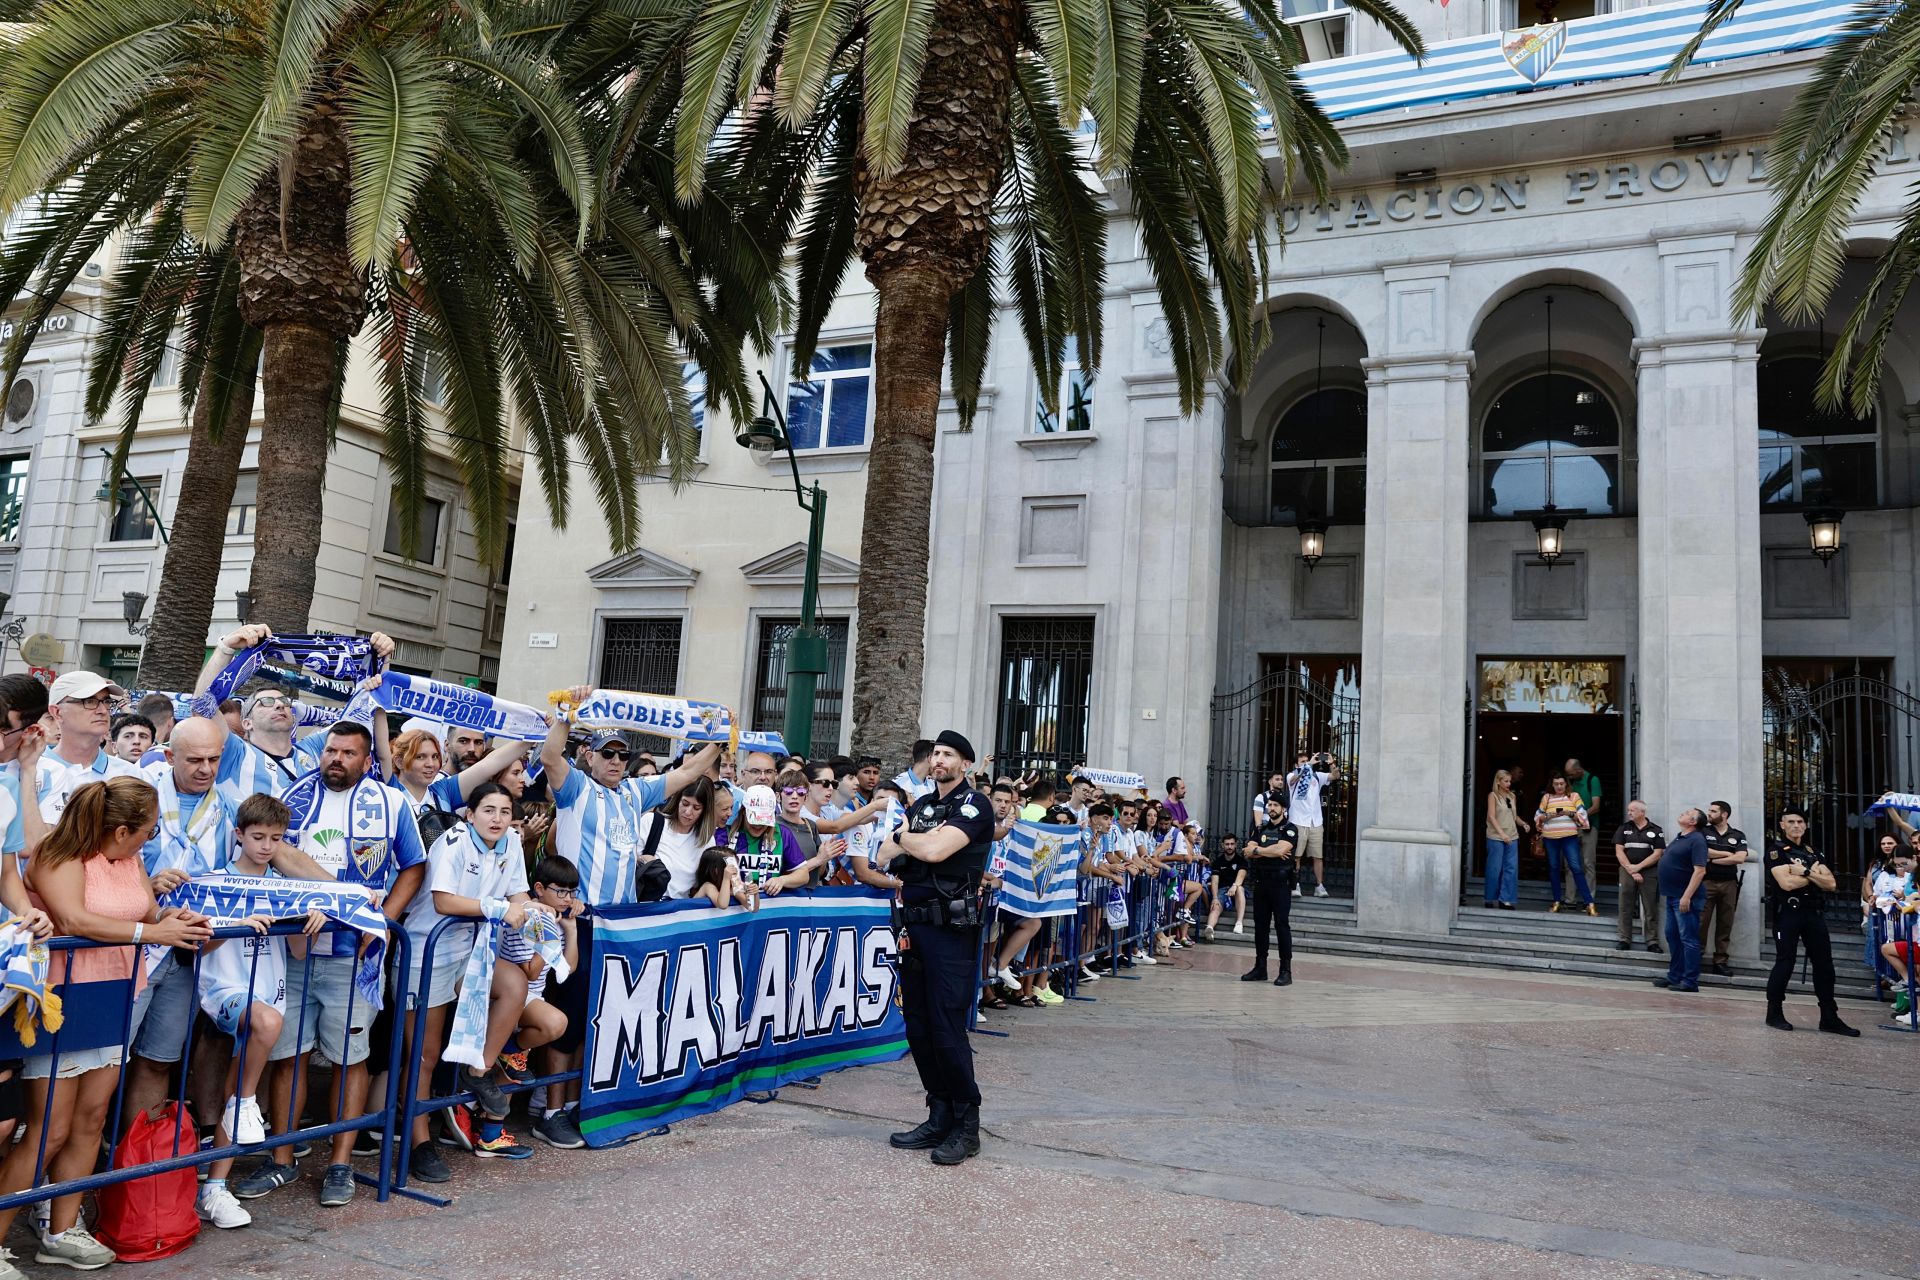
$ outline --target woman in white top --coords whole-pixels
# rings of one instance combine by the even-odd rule
[[[667,866],[670,878],[665,896],[671,899],[684,899],[692,894],[701,855],[712,844],[716,823],[714,804],[715,785],[703,774],[642,818],[638,834],[642,851],[651,843],[654,856]],[[657,840],[653,834],[656,826],[659,830]]]

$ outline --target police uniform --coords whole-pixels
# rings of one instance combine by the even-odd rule
[[[978,972],[980,944],[979,886],[990,855],[996,818],[988,798],[962,780],[943,796],[938,787],[910,804],[905,815],[905,831],[918,836],[950,825],[966,835],[966,846],[935,864],[905,855],[893,857],[888,866],[902,881],[901,898],[906,945],[902,955],[901,982],[905,1028],[910,1052],[928,1098],[930,1119],[918,1129],[891,1136],[892,1145],[908,1150],[941,1147],[950,1134],[964,1130],[977,1151],[979,1093],[974,1074],[968,1016]]]
[[[1298,879],[1299,832],[1292,822],[1284,819],[1262,825],[1252,838],[1253,845],[1264,846],[1285,842],[1292,846],[1291,856],[1258,855],[1249,849],[1247,859],[1255,924],[1256,964],[1243,978],[1246,982],[1266,979],[1270,924],[1278,935],[1280,969],[1274,985],[1290,985],[1292,949],[1290,918],[1292,891]]]
[[[1742,874],[1740,866],[1717,863],[1711,860],[1716,855],[1749,852],[1748,840],[1743,831],[1730,826],[1723,835],[1710,822],[1698,828],[1709,849],[1709,860],[1701,890],[1704,897],[1700,928],[1703,956],[1716,972],[1724,972],[1728,964],[1731,935],[1739,901],[1739,891]]]
[[[1767,891],[1774,910],[1775,959],[1767,983],[1767,1023],[1788,1030],[1792,1029],[1784,1018],[1783,1001],[1795,966],[1797,949],[1805,946],[1820,1014],[1820,1029],[1846,1035],[1859,1034],[1841,1020],[1834,992],[1835,978],[1830,937],[1824,916],[1826,892],[1812,882],[1792,890],[1784,889],[1774,877],[1774,868],[1801,864],[1794,869],[1803,871],[1816,864],[1832,867],[1826,856],[1803,844],[1780,842],[1769,848],[1763,860]]]

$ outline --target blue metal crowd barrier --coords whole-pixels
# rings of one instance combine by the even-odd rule
[[[1917,933],[1916,924],[1920,916],[1898,911],[1890,917],[1889,939],[1898,947],[1904,943],[1906,947],[1904,966],[1906,973],[1905,989],[1909,1005],[1908,1011],[1901,1015],[1892,1015],[1889,1022],[1881,1024],[1885,1029],[1920,1035],[1920,972],[1920,958],[1914,945]],[[1881,912],[1874,913],[1874,935],[1880,934]]]
[[[47,1079],[59,1079],[61,1054],[112,1047],[120,1049],[114,1103],[103,1135],[107,1138],[106,1171],[54,1183],[40,1184],[47,1166],[46,1141],[56,1091],[50,1087],[36,1127],[38,1139],[32,1183],[25,1189],[0,1196],[0,1211],[233,1157],[320,1139],[351,1130],[376,1130],[383,1138],[378,1177],[356,1174],[357,1181],[375,1188],[378,1200],[386,1201],[391,1180],[393,1093],[389,1087],[382,1105],[357,1116],[269,1135],[264,1142],[243,1146],[231,1140],[222,1146],[201,1147],[197,1131],[189,1133],[183,1119],[176,1127],[173,1154],[167,1159],[122,1169],[112,1168],[121,1138],[128,1065],[136,1038],[134,981],[128,980],[59,984],[64,1016],[61,1030],[38,1033],[46,1038],[46,1053],[20,1043],[10,1024],[0,1034],[0,1056],[51,1057]],[[195,951],[192,960],[193,995],[179,1064],[180,1086],[174,1093],[184,1099],[199,1009],[198,990],[204,951]],[[83,951],[129,946],[58,936],[45,942],[51,955],[49,981],[51,987],[68,966],[60,957]],[[271,1046],[252,1046],[250,1033],[236,1036],[236,1082],[244,1078],[248,1052],[271,1053]],[[388,935],[403,973],[408,955],[408,938],[396,929]],[[225,940],[256,936],[251,927],[235,926],[214,930],[214,939]],[[271,925],[269,934],[288,937],[305,932],[302,921]],[[336,1070],[336,1115],[345,1103],[345,1071]],[[354,994],[343,1012],[343,1042],[353,1024]],[[389,1053],[388,1073],[398,1073],[399,1040],[396,1036]],[[259,972],[257,954],[249,973],[248,998],[251,1005]],[[303,1055],[294,1055],[293,1096],[297,1097]],[[288,1009],[286,1016],[302,1019],[295,1032],[304,1035],[307,1003],[297,1012]],[[344,932],[359,934],[348,927],[330,922],[318,937]],[[313,958],[311,950],[303,962],[310,977]],[[179,951],[163,963],[179,964]],[[107,1017],[117,1006],[118,1018]]]

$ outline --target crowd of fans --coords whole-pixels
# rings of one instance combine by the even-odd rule
[[[576,1080],[512,1091],[535,1075],[563,1077],[580,1065],[594,909],[664,897],[757,909],[761,899],[821,884],[861,884],[891,894],[900,883],[872,856],[915,799],[933,789],[925,742],[890,779],[876,757],[813,760],[690,742],[682,755],[648,751],[630,732],[579,732],[555,715],[543,742],[490,742],[475,729],[390,720],[377,707],[348,720],[320,714],[270,676],[214,714],[191,714],[187,695],[130,694],[84,670],[44,683],[28,675],[0,676],[0,903],[38,938],[64,933],[99,945],[54,956],[50,988],[110,978],[132,992],[125,1043],[0,1062],[0,1126],[16,1140],[0,1169],[0,1196],[89,1175],[134,1117],[178,1098],[197,1120],[201,1146],[244,1149],[201,1166],[195,1211],[217,1229],[249,1225],[247,1204],[317,1173],[320,1205],[345,1205],[355,1194],[354,1161],[379,1154],[376,1129],[276,1143],[305,1127],[351,1122],[379,1107],[388,1061],[420,1062],[417,1099],[472,1094],[473,1105],[423,1110],[406,1139],[411,1181],[448,1182],[450,1153],[519,1160],[534,1150],[507,1128],[514,1102],[528,1102],[522,1134],[560,1151],[580,1147]],[[1083,827],[1077,912],[1063,920],[1010,922],[983,955],[988,1006],[1058,1004],[1063,973],[1084,981],[1208,939],[1226,910],[1241,930],[1247,905],[1232,839],[1209,861],[1176,777],[1162,799],[1101,793],[1086,781],[982,776],[1006,835],[1016,817]],[[359,885],[408,945],[389,949],[384,998],[375,1005],[358,985],[363,940],[312,912],[295,933],[255,916],[248,936],[216,938],[208,915],[162,902],[188,881],[228,874]],[[78,1193],[33,1205],[34,1260],[91,1270],[117,1259],[88,1229]],[[473,986],[474,921],[501,921],[477,1055],[447,1064],[460,988]],[[194,694],[240,653],[271,638],[259,625],[223,637]],[[527,944],[535,920],[550,926],[557,950]],[[0,1251],[0,1280],[21,1276],[10,1251]],[[373,655],[384,661],[392,643],[373,635]],[[2,1239],[17,1212],[0,1212]]]

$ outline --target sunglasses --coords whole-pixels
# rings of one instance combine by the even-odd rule
[[[604,747],[597,752],[603,759],[611,760],[627,761],[631,758],[629,752]]]
[[[798,787],[785,787],[781,789],[782,796],[803,796],[807,794],[808,788],[804,786]]]

